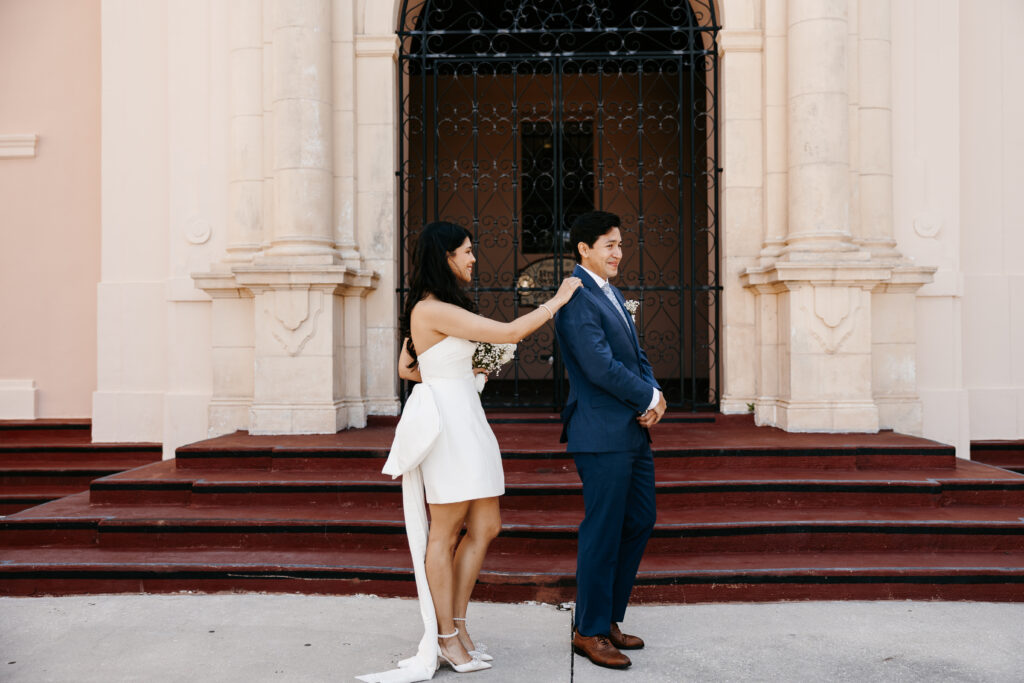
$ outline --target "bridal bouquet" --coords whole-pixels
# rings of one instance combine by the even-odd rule
[[[489,375],[497,372],[514,358],[517,344],[493,344],[485,342],[479,342],[473,357],[473,368],[483,368]],[[486,380],[486,374],[476,374],[474,380],[478,393],[482,393]]]

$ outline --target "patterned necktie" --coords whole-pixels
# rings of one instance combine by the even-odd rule
[[[611,290],[610,284],[606,282],[601,288],[606,297],[607,297],[628,327],[629,327],[629,323],[626,319],[624,311]]]

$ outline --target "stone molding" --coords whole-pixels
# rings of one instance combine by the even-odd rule
[[[32,420],[37,418],[37,397],[38,391],[33,379],[0,379],[0,419]]]
[[[364,35],[355,35],[355,55],[358,57],[391,57],[397,60],[399,48],[399,39],[396,34],[380,35]]]
[[[727,53],[740,52],[762,52],[764,43],[764,36],[760,30],[724,30],[720,32],[718,40],[719,50],[719,56],[723,56]]]
[[[0,158],[34,158],[36,155],[36,146],[38,139],[37,134],[8,134],[4,135],[0,135]]]

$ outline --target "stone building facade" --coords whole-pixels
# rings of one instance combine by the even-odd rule
[[[397,207],[399,25],[407,8],[402,0],[110,0],[75,5],[90,20],[73,26],[52,18],[62,3],[0,4],[3,89],[29,93],[0,105],[0,188],[34,186],[35,192],[4,191],[3,309],[5,320],[24,320],[5,341],[0,366],[0,417],[92,417],[96,441],[162,441],[169,455],[177,445],[240,429],[263,434],[328,432],[365,425],[367,416],[399,411],[397,313],[401,251]],[[972,3],[963,0],[717,0],[717,116],[720,145],[718,404],[723,413],[754,411],[757,422],[793,431],[902,431],[955,444],[964,456],[971,439],[1024,438],[1024,218],[1014,191],[1024,183],[1024,95],[1014,82],[1024,68],[1024,5],[1013,0]],[[95,169],[93,193],[36,229],[47,188],[63,194],[57,167],[32,175],[54,155],[77,153]],[[60,274],[30,266],[54,239],[81,246],[81,284],[65,295],[50,292]],[[37,339],[93,337],[63,376],[51,372],[53,347]],[[47,69],[31,70],[44,57],[14,33],[82,47]],[[99,120],[94,130],[56,136],[61,111],[68,121]],[[92,101],[64,88],[36,98],[29,91],[68,80],[93,93]],[[84,309],[95,316],[52,316],[53,311]]]

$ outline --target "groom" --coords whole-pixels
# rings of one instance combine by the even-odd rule
[[[572,454],[583,486],[585,514],[578,533],[577,592],[572,649],[602,667],[627,668],[632,661],[620,651],[643,648],[641,638],[622,633],[617,624],[623,619],[640,561],[655,522],[654,468],[648,429],[662,418],[667,406],[619,291],[607,281],[616,276],[623,255],[619,216],[598,210],[577,217],[569,233],[578,264],[573,273],[584,285],[555,316],[556,333],[570,380],[569,400],[562,414],[563,427],[562,442],[568,441],[567,451]]]

